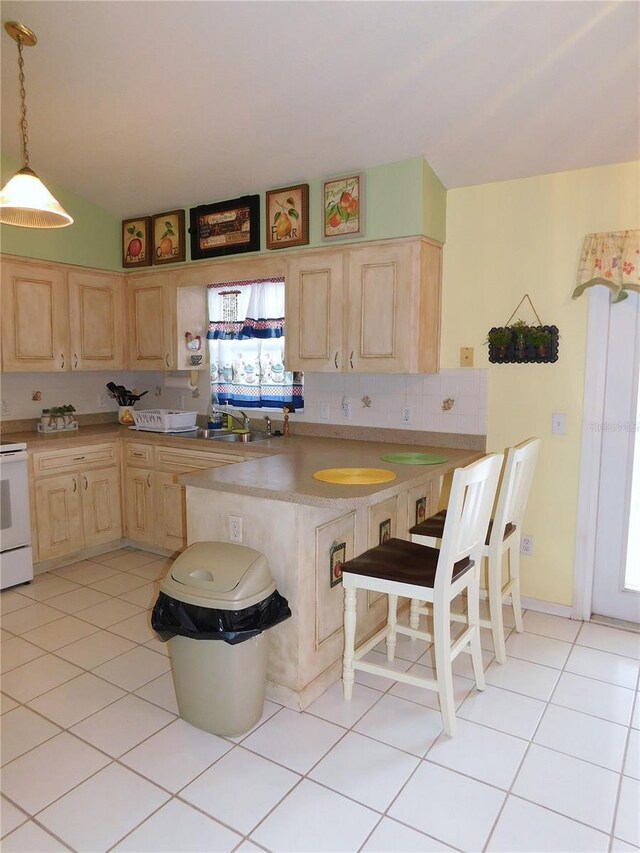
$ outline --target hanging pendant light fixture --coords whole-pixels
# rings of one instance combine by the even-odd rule
[[[19,124],[22,150],[22,167],[0,191],[0,222],[14,226],[45,229],[65,227],[73,223],[73,219],[50,193],[35,173],[29,167],[28,141],[26,111],[26,94],[24,84],[24,64],[22,52],[24,46],[34,46],[37,41],[35,34],[28,28],[17,22],[6,22],[5,27],[8,34],[16,41],[18,48],[20,111],[21,115]]]

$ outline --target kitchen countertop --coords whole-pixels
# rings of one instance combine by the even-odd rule
[[[416,452],[416,445],[298,436],[291,436],[260,443],[260,447],[253,447],[257,453],[264,444],[273,445],[269,456],[235,465],[184,474],[178,478],[182,484],[198,488],[316,506],[340,506],[348,508],[376,503],[397,494],[408,486],[417,485],[429,477],[438,478],[454,468],[467,464],[482,455],[479,451],[426,446],[418,448],[423,452],[436,453],[447,457],[449,461],[437,465],[393,464],[380,460],[381,454],[401,452]],[[354,486],[325,483],[314,479],[312,474],[321,469],[342,467],[382,468],[396,473],[396,479],[386,483]]]
[[[249,495],[256,497],[316,506],[341,506],[347,508],[372,504],[395,495],[408,486],[417,485],[427,477],[439,478],[455,467],[467,464],[482,455],[481,451],[448,447],[295,435],[239,444],[134,430],[116,423],[81,426],[77,432],[41,434],[32,431],[10,433],[11,440],[26,442],[29,451],[63,448],[123,439],[152,444],[196,449],[241,456],[245,462],[179,475],[179,482],[185,485],[215,491]],[[396,473],[396,479],[387,483],[355,486],[324,483],[313,478],[314,472],[322,469],[343,467],[385,468]],[[380,455],[389,453],[417,451],[447,456],[448,462],[435,465],[394,464],[381,461]]]

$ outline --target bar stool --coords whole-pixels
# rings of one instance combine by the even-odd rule
[[[361,670],[438,692],[445,731],[452,736],[456,729],[452,662],[462,650],[471,654],[477,689],[485,688],[479,633],[479,580],[482,548],[496,492],[503,454],[493,454],[454,472],[451,494],[440,549],[393,538],[343,564],[345,646],[343,662],[343,684],[345,701],[351,699],[355,669]],[[390,670],[362,659],[382,638],[386,638],[387,660],[393,660],[397,633],[434,642],[436,663],[436,680]],[[388,617],[386,626],[358,649],[354,650],[356,627],[356,595],[358,588],[386,593],[388,597]],[[397,623],[397,596],[432,602],[434,618],[434,635]],[[468,616],[466,629],[452,643],[450,633],[451,601],[465,589],[468,594]]]
[[[510,594],[516,628],[519,633],[523,631],[520,591],[519,560],[522,525],[541,442],[540,438],[531,438],[508,450],[499,491],[495,515],[490,522],[481,553],[488,561],[488,579],[489,619],[480,619],[480,627],[491,628],[496,659],[500,663],[506,663],[506,653],[503,627],[502,604]],[[443,510],[410,529],[411,542],[436,548],[443,535],[448,510]],[[409,625],[416,630],[419,626],[419,614],[428,614],[428,607],[422,606],[419,600],[413,599],[411,603]],[[508,551],[508,571],[506,584],[502,584],[502,566],[504,553]],[[451,617],[455,621],[466,621],[464,617],[455,614]]]

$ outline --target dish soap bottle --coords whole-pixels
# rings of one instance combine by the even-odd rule
[[[207,425],[208,429],[222,429],[223,423],[223,418],[222,414],[217,408],[219,404],[217,393],[213,392],[211,396],[211,401],[207,421]]]

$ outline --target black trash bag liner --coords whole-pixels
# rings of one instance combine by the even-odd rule
[[[258,635],[263,631],[291,617],[291,612],[287,600],[275,590],[272,594],[257,604],[238,610],[214,609],[177,600],[161,592],[153,609],[151,622],[161,641],[165,642],[174,636],[178,635],[200,640],[222,640],[231,645],[246,641]]]

